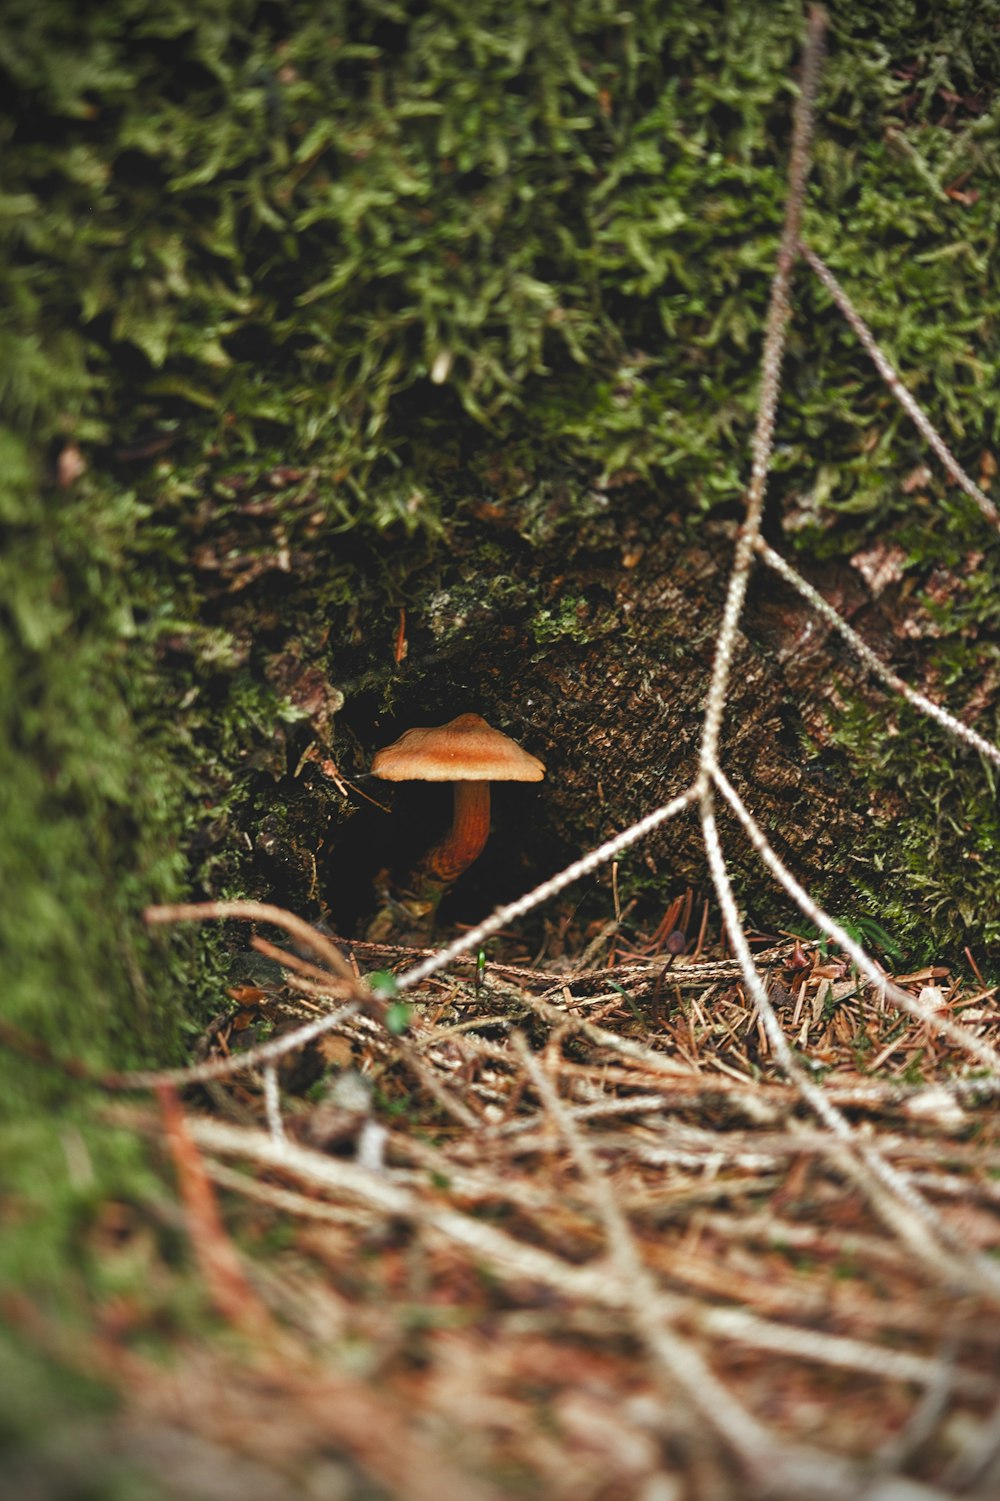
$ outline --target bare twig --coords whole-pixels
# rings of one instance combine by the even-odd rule
[[[553,1116],[593,1197],[603,1223],[622,1298],[628,1308],[636,1333],[672,1384],[677,1384],[704,1421],[750,1469],[759,1470],[767,1454],[774,1455],[775,1441],[714,1376],[698,1350],[674,1328],[666,1328],[650,1313],[658,1298],[657,1286],[642,1262],[626,1218],[615,1195],[595,1159],[576,1121],[565,1111],[551,1082],[519,1037],[515,1042],[526,1070],[547,1111]]]
[[[152,925],[193,921],[234,919],[265,922],[284,929],[294,939],[322,959],[333,972],[346,980],[357,983],[357,977],[345,958],[327,937],[309,923],[286,910],[270,904],[246,900],[236,900],[183,904],[157,905],[148,907],[144,914],[146,922]]]
[[[281,1146],[286,1141],[281,1111],[280,1092],[276,1068],[273,1062],[265,1065],[262,1072],[263,1078],[265,1108],[270,1132],[275,1144]]]
[[[949,475],[976,504],[986,519],[995,527],[1000,528],[1000,513],[993,502],[962,468],[927,417],[906,388],[900,377],[884,354],[838,280],[816,253],[806,244],[800,241],[799,248],[803,257],[828,291],[839,309],[852,328],[894,397],[908,414],[926,441],[938,456]]]
[[[254,1293],[244,1273],[239,1259],[222,1223],[213,1189],[177,1096],[169,1085],[161,1085],[158,1090],[166,1141],[176,1170],[181,1198],[184,1205],[188,1232],[208,1291],[219,1312],[235,1326],[254,1336],[266,1336],[270,1331],[270,1315]]]
[[[699,790],[707,796],[707,774],[716,764],[733,654],[760,525],[770,463],[787,328],[791,310],[789,291],[792,270],[798,253],[800,223],[810,165],[810,150],[815,100],[826,21],[825,12],[816,5],[810,10],[799,97],[795,113],[785,218],[772,285],[765,336],[751,475],[745,502],[745,516],[738,538],[719,634],[704,720],[700,760],[702,785]]]
[[[921,693],[913,689],[882,660],[824,598],[759,536],[755,547],[763,561],[803,596],[832,628],[838,632],[851,649],[886,686],[909,702],[921,712],[941,725],[954,737],[1000,766],[1000,748]]]
[[[716,769],[713,779],[739,820],[763,862],[796,903],[805,916],[840,947],[879,993],[884,995],[900,1008],[940,1032],[957,1046],[968,1052],[993,1072],[1000,1075],[1000,1052],[940,1011],[926,1006],[902,988],[892,983],[865,951],[838,922],[818,906],[782,862],[722,771]]]

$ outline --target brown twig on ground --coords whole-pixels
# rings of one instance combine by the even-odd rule
[[[250,1285],[219,1213],[214,1191],[174,1089],[169,1085],[161,1085],[156,1091],[162,1117],[164,1139],[175,1169],[179,1191],[185,1214],[187,1232],[208,1293],[218,1312],[230,1323],[251,1338],[268,1339],[274,1335],[272,1320]]]

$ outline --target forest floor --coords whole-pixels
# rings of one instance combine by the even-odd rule
[[[70,1444],[77,1465],[89,1444],[153,1472],[164,1495],[227,1497],[557,1498],[658,1501],[751,1496],[894,1496],[907,1476],[916,1495],[994,1497],[1000,1484],[1000,1116],[996,1079],[921,1020],[900,1014],[816,940],[789,934],[760,936],[757,963],[798,1063],[850,1126],[840,1139],[775,1065],[765,1030],[731,959],[709,953],[689,896],[672,904],[654,932],[637,932],[623,917],[585,935],[554,921],[539,954],[509,935],[396,1000],[367,1008],[348,1001],[350,981],[292,947],[251,939],[273,962],[274,983],[238,987],[195,1051],[196,1063],[240,1070],[181,1088],[159,1083],[154,1104],[116,1099],[101,1107],[105,1120],[145,1135],[170,1187],[157,1204],[104,1203],[92,1219],[88,1252],[130,1268],[129,1293],[96,1310],[89,1335],[62,1335],[26,1304],[16,1311],[24,1334],[123,1394],[101,1434]],[[943,964],[894,977],[905,990],[988,1045],[1000,1037],[997,988],[954,977]],[[333,1024],[305,1048],[255,1070],[240,1054],[326,1013]],[[358,975],[406,970],[420,950],[343,941],[341,949]],[[181,1333],[162,1312],[193,1270],[213,1318]],[[52,1481],[71,1461],[55,1448],[18,1494],[67,1495]]]

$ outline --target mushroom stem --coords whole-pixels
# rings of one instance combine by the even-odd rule
[[[450,884],[479,856],[487,840],[490,829],[490,787],[488,781],[455,781],[454,786],[454,809],[452,826],[447,835],[426,854],[421,863],[423,871],[434,880]]]

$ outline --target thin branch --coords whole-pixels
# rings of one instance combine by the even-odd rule
[[[818,906],[783,863],[721,769],[713,773],[715,782],[738,818],[752,844],[766,866],[799,907],[803,914],[840,947],[879,993],[884,995],[901,1009],[939,1032],[956,1045],[973,1056],[995,1074],[1000,1075],[1000,1052],[940,1011],[927,1007],[888,978],[865,951],[839,923]]]
[[[756,424],[753,440],[751,477],[746,495],[746,514],[737,542],[719,634],[705,713],[700,762],[702,780],[716,762],[734,649],[753,560],[753,551],[760,525],[770,463],[787,328],[791,311],[789,291],[792,270],[797,257],[803,204],[810,165],[810,147],[814,116],[814,106],[827,17],[821,8],[815,5],[809,12],[799,97],[795,112],[785,218],[773,280],[766,326]]]
[[[845,621],[827,600],[759,536],[755,549],[763,561],[793,587],[840,636],[876,677],[920,711],[941,725],[955,737],[1000,767],[1000,748],[980,735],[949,712],[910,686],[870,648],[860,635]]]
[[[735,1340],[760,1350],[878,1376],[887,1381],[915,1383],[927,1388],[937,1387],[941,1377],[941,1360],[880,1346],[867,1341],[767,1320],[737,1308],[706,1308],[698,1321],[702,1328],[716,1337]],[[971,1396],[982,1397],[994,1391],[994,1384],[987,1375],[974,1371],[957,1371],[952,1369],[949,1373],[954,1388]]]
[[[621,833],[606,841],[514,901],[502,906],[483,922],[397,976],[396,983],[400,990],[412,988],[449,965],[454,959],[475,949],[496,933],[534,908],[548,901],[568,886],[606,864],[632,845],[691,806],[698,796],[697,788],[690,786],[671,800],[631,825]]]
[[[938,456],[949,475],[976,504],[986,519],[996,528],[1000,529],[1000,515],[995,504],[962,468],[923,411],[906,388],[897,372],[882,352],[874,337],[834,274],[805,242],[799,241],[799,248],[803,257],[828,291],[856,335],[894,397],[905,410],[929,445]]]
[[[939,1280],[951,1284],[955,1274],[955,1252],[940,1241],[950,1241],[941,1220],[906,1178],[874,1151],[857,1143],[846,1119],[808,1074],[793,1054],[758,973],[742,930],[712,808],[703,810],[703,829],[710,868],[730,942],[742,966],[747,987],[756,1005],[775,1058],[843,1150],[838,1160],[843,1171],[865,1189],[870,1202],[886,1223],[901,1236]],[[966,1258],[966,1265],[982,1288],[995,1295],[1000,1285],[1000,1277],[979,1258]],[[715,772],[716,780],[724,782],[721,773]]]
[[[276,1145],[284,1146],[286,1139],[281,1111],[280,1094],[276,1065],[272,1062],[265,1065],[263,1072],[264,1100],[266,1116],[270,1133]]]
[[[637,1336],[644,1342],[656,1363],[682,1391],[707,1424],[747,1466],[759,1470],[766,1456],[774,1454],[775,1440],[717,1380],[698,1350],[674,1328],[665,1328],[650,1313],[660,1291],[642,1261],[625,1216],[577,1123],[563,1106],[552,1083],[519,1035],[514,1042],[523,1064],[547,1112],[555,1120],[601,1217],[620,1288]]]
[[[233,919],[264,922],[283,929],[294,939],[320,957],[336,975],[357,985],[357,976],[337,947],[322,933],[303,919],[285,909],[270,904],[247,900],[234,900],[186,904],[153,905],[146,908],[143,919],[150,925],[214,919]]]
[[[106,1087],[118,1090],[148,1089],[167,1084],[182,1086],[216,1080],[272,1063],[279,1058],[299,1049],[358,1013],[358,1005],[351,1004],[319,1017],[314,1021],[272,1040],[227,1058],[165,1070],[138,1070],[109,1075],[102,1081]]]
[[[177,1095],[169,1085],[161,1085],[157,1092],[163,1120],[164,1135],[175,1169],[189,1237],[208,1292],[218,1311],[235,1326],[252,1336],[265,1337],[272,1333],[270,1315],[251,1287],[243,1270],[240,1259],[223,1225],[214,1192],[192,1132]]]

